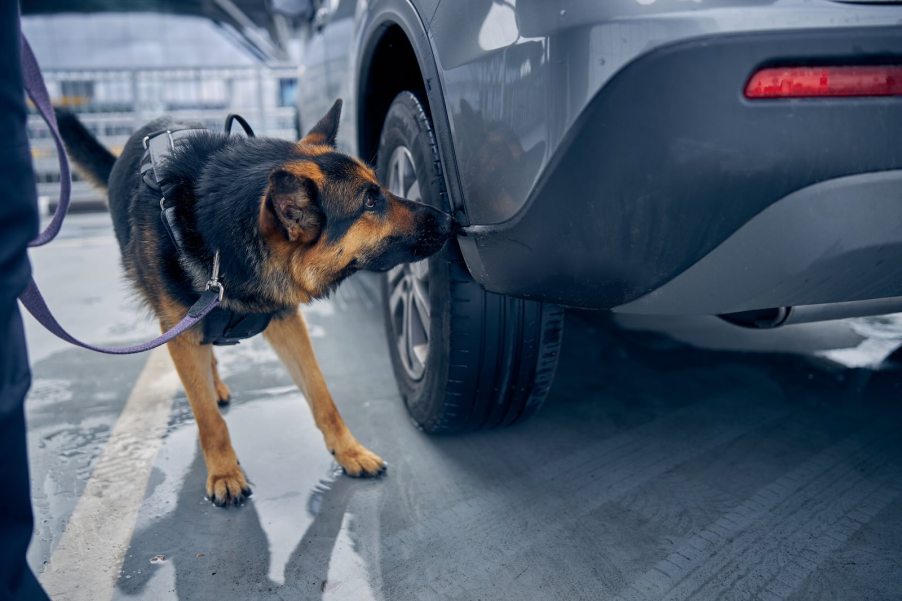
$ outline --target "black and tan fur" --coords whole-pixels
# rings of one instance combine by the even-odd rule
[[[142,182],[139,171],[144,135],[177,125],[164,118],[150,123],[131,136],[118,160],[102,147],[72,114],[59,112],[60,124],[70,155],[91,180],[107,187],[110,208],[125,272],[166,330],[179,321],[199,296],[211,272],[214,251],[221,254],[221,278],[225,288],[224,309],[275,314],[264,334],[307,399],[327,447],[350,476],[375,475],[385,470],[383,460],[360,444],[348,430],[323,379],[298,305],[325,296],[350,274],[360,269],[381,270],[437,252],[451,232],[450,217],[438,211],[397,197],[381,186],[369,166],[334,149],[341,105],[339,101],[300,142],[203,132],[183,139],[158,174],[176,185],[175,197],[166,199],[175,207],[186,252],[178,253],[160,221],[160,197]],[[219,378],[212,346],[201,344],[202,332],[188,331],[167,344],[195,415],[208,472],[206,492],[219,505],[238,502],[251,492],[216,403],[228,401],[229,390]]]

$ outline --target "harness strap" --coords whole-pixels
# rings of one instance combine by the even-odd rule
[[[70,335],[55,319],[33,278],[19,298],[27,310],[49,331],[63,340],[84,348],[108,354],[132,354],[146,351],[160,346],[201,322],[222,301],[222,287],[218,280],[218,257],[216,257],[217,273],[213,274],[206,290],[190,308],[184,318],[170,330],[150,341],[126,347],[101,347],[85,343]],[[20,23],[21,55],[24,87],[50,130],[57,147],[61,178],[59,203],[50,224],[29,246],[41,246],[53,240],[59,232],[68,209],[71,191],[71,176],[67,157],[48,92],[35,57],[21,29]]]
[[[175,184],[164,179],[160,179],[157,174],[159,169],[170,157],[175,148],[176,140],[207,130],[186,126],[173,126],[173,128],[151,133],[145,136],[142,143],[145,149],[140,166],[140,171],[143,182],[152,190],[160,194],[161,220],[169,237],[180,254],[185,254],[183,239],[181,232],[177,225],[177,219],[175,206],[167,203],[174,197]]]
[[[237,121],[244,131],[247,137],[255,137],[255,134],[252,128],[249,124],[241,115],[234,113],[227,114],[224,124],[224,132],[230,135],[233,121]]]

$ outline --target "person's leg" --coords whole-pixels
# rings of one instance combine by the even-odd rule
[[[26,451],[26,432],[23,402],[31,381],[21,319],[14,301],[11,305],[0,307],[0,314],[3,320],[0,326],[0,340],[4,341],[0,369],[3,379],[0,385],[0,479],[5,489],[0,498],[0,556],[0,599],[29,600],[40,600],[47,599],[26,562],[26,551],[32,535],[32,514],[28,465]]]
[[[0,180],[0,481],[4,485],[0,499],[0,600],[43,600],[47,598],[24,559],[33,527],[25,436],[24,400],[31,381],[23,330],[16,299],[27,283],[31,273],[26,252],[27,243],[37,234],[37,214],[34,179],[25,127],[26,115],[19,58],[18,6],[16,2],[0,2],[0,92]]]

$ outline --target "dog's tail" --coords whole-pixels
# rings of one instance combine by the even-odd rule
[[[105,147],[98,140],[85,126],[74,113],[66,109],[56,108],[55,111],[59,127],[67,152],[82,175],[97,186],[106,189],[116,157]]]

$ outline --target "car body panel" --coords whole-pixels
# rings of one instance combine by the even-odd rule
[[[402,28],[421,58],[421,70],[428,71],[432,59],[431,48],[426,37],[426,24],[438,6],[439,0],[373,0],[368,2],[360,0],[323,0],[319,19],[305,32],[303,69],[306,86],[302,86],[299,108],[302,125],[311,126],[329,108],[336,98],[343,98],[344,106],[338,137],[338,145],[344,151],[359,155],[358,126],[358,90],[361,80],[366,77],[366,57],[370,47],[378,38],[382,29],[388,25],[397,25]],[[369,160],[373,157],[360,157]]]
[[[899,267],[902,263],[902,169],[836,178],[816,183],[796,191],[758,213],[721,244],[675,278],[636,300],[615,308],[618,312],[637,313],[718,314],[743,312],[773,306],[773,299],[779,298],[785,306],[803,306],[891,297],[902,289]]]
[[[302,66],[303,82],[299,89],[299,117],[302,129],[309,129],[325,114],[337,98],[342,98],[345,103],[339,133],[339,145],[344,151],[353,152],[357,150],[347,142],[350,134],[347,130],[354,125],[349,122],[348,115],[355,104],[355,100],[351,86],[353,65],[353,28],[358,4],[357,0],[324,0],[319,7],[314,21],[306,32],[304,43],[304,58]]]
[[[460,246],[474,276],[492,291],[585,307],[610,308],[629,303],[674,279],[719,246],[757,214],[800,190],[821,182],[852,175],[902,169],[902,148],[893,132],[902,129],[902,98],[852,98],[749,101],[742,96],[745,82],[755,67],[777,57],[870,56],[902,56],[902,37],[896,28],[858,28],[717,35],[672,44],[650,51],[624,68],[596,95],[568,133],[523,210],[501,226],[470,229]],[[839,271],[831,288],[808,286],[807,304],[842,302],[859,293],[857,279]],[[840,264],[848,241],[841,238],[830,248],[807,246],[808,237],[794,237],[795,253],[813,265],[832,257]],[[876,273],[880,270],[862,254],[857,262],[842,264],[875,275],[887,288],[870,292],[884,296],[902,295],[902,277],[894,284]],[[784,297],[776,285],[755,296],[766,307],[780,306],[799,295]],[[710,310],[719,288],[736,285],[724,279],[714,279],[701,291]],[[733,259],[737,279],[745,268],[738,256]],[[732,300],[716,312],[734,310]],[[902,255],[886,257],[902,264]],[[825,226],[813,219],[811,229]],[[761,238],[762,247],[774,241]],[[672,311],[685,312],[682,303]],[[669,311],[662,302],[655,309]]]
[[[510,220],[524,207],[540,175],[552,159],[562,139],[595,94],[624,66],[651,50],[674,42],[710,35],[763,31],[902,25],[902,9],[897,6],[849,6],[830,1],[786,0],[704,0],[690,3],[683,0],[639,1],[635,0],[577,1],[521,0],[501,3],[490,0],[442,1],[429,25],[457,156],[466,212],[471,224],[495,224]]]

